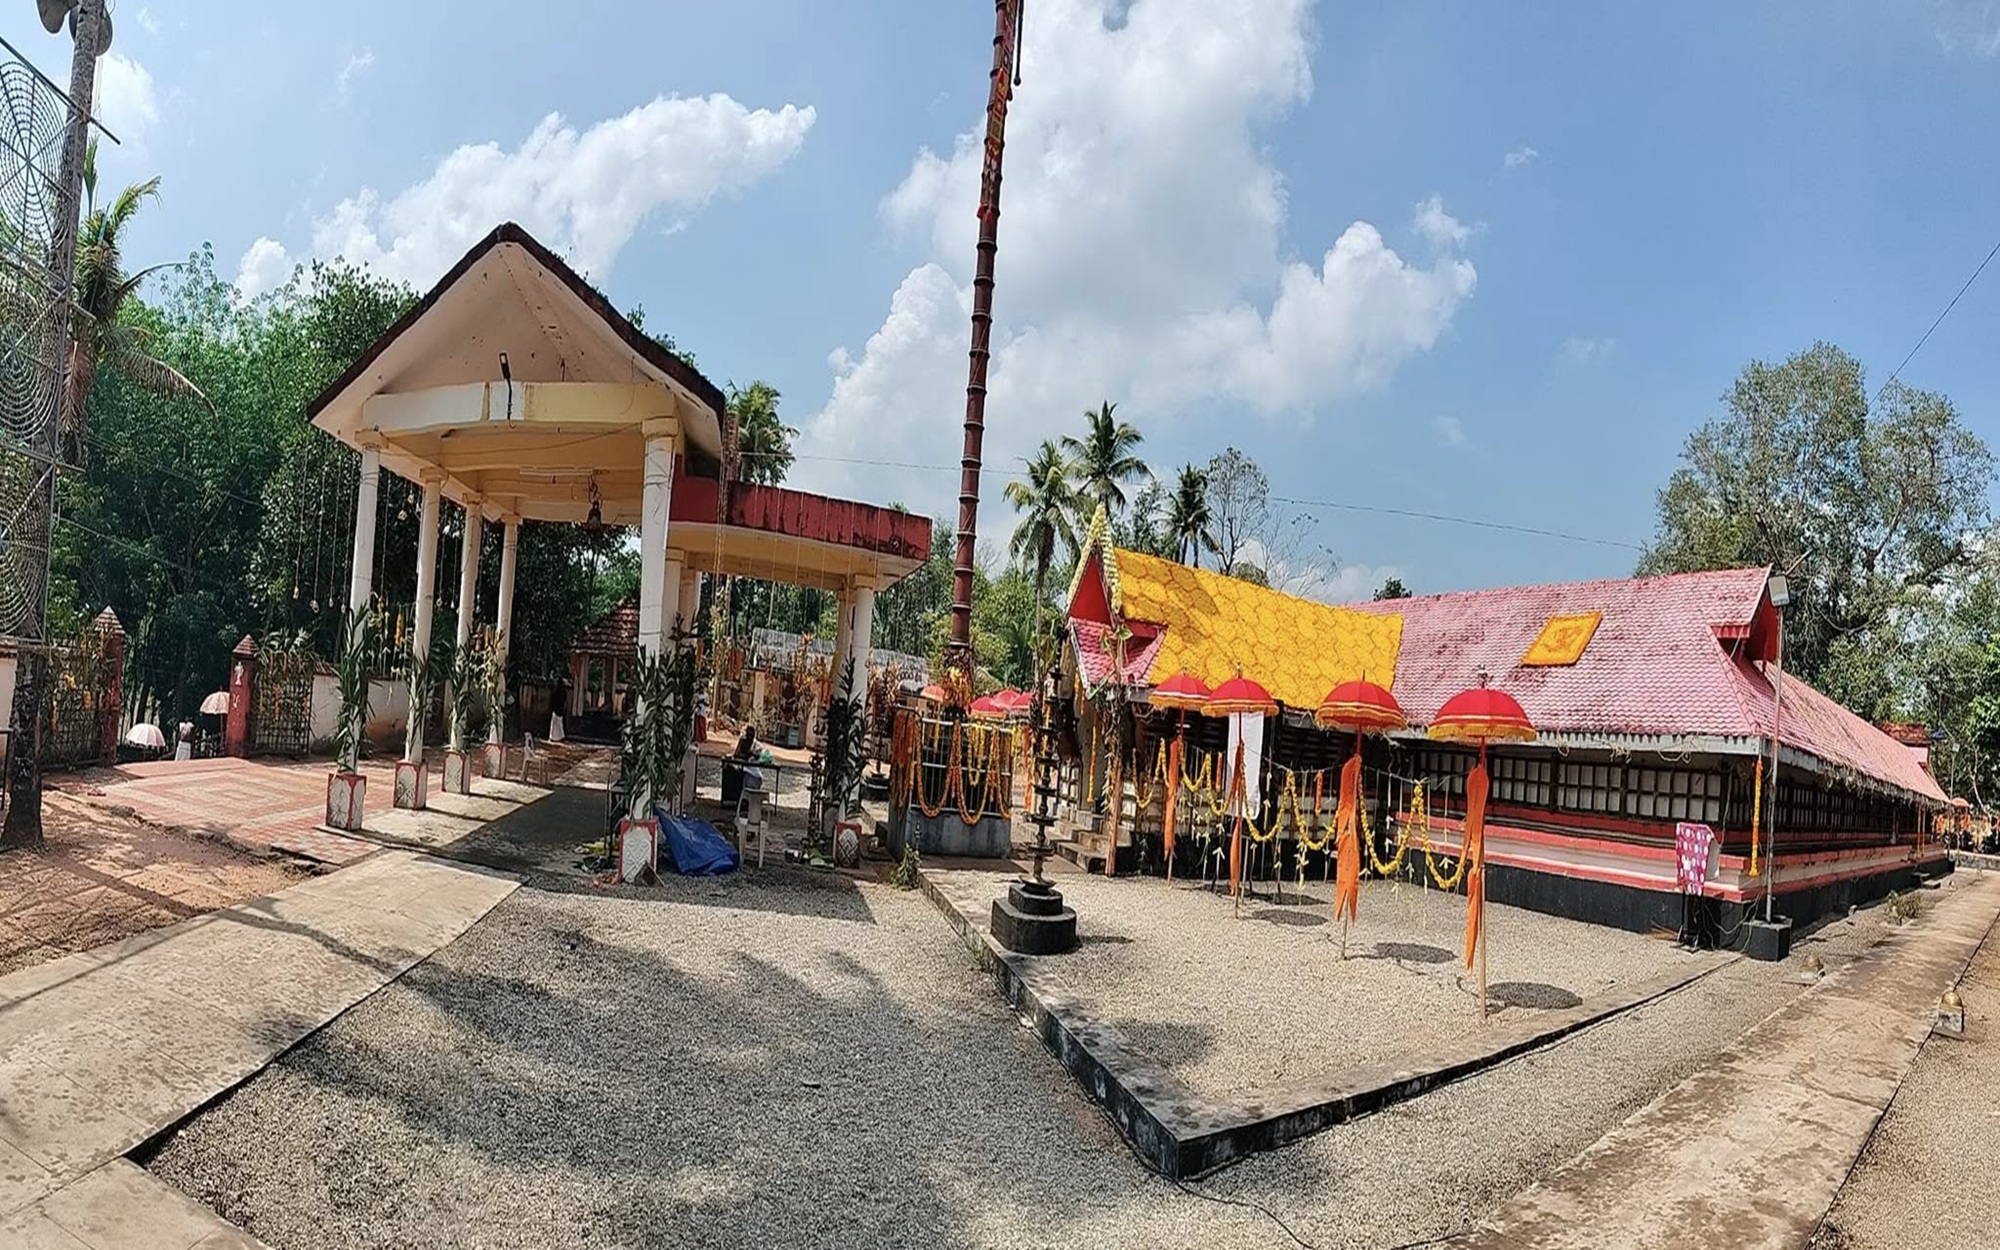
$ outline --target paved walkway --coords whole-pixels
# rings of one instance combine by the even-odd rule
[[[1881,945],[1748,1032],[1712,1066],[1670,1090],[1562,1168],[1499,1208],[1479,1231],[1448,1243],[1464,1250],[1624,1250],[1708,1250],[1797,1250],[1813,1233],[1929,1035],[1937,996],[1957,983],[2000,911],[2000,879],[1985,879],[1954,893],[1917,924],[1892,933]]]
[[[252,1241],[213,1240],[230,1229],[219,1222],[181,1242],[179,1229],[195,1217],[173,1191],[107,1166],[260,1069],[289,1047],[463,933],[518,885],[512,877],[393,850],[334,874],[105,948],[52,961],[0,979],[0,1245],[50,1245],[64,1250],[253,1245]]]
[[[320,829],[325,817],[327,764],[323,761],[285,763],[224,758],[181,762],[169,760],[124,765],[86,775],[101,793],[89,796],[99,801],[128,807],[145,820],[216,836],[257,853],[283,852],[338,866],[353,862],[374,851],[373,844]],[[366,764],[369,811],[389,809],[394,770],[384,765]],[[440,788],[433,777],[433,792]]]

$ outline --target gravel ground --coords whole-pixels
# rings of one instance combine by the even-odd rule
[[[1340,923],[1332,920],[1332,887],[1309,880],[1303,898],[1288,887],[1284,905],[1247,901],[1236,921],[1228,898],[1195,885],[1150,878],[1105,879],[1069,873],[1059,883],[1079,915],[1080,951],[1036,965],[1037,982],[1051,984],[1118,1029],[1131,1044],[1204,1096],[1224,1098],[1303,1079],[1321,1078],[1478,1031],[1478,977],[1461,963],[1466,900],[1408,883],[1365,882],[1343,961]],[[1498,905],[1488,905],[1489,1006],[1495,1016],[1574,1006],[1623,984],[1713,960],[1662,940]],[[982,897],[1001,893],[997,881]]]
[[[779,870],[716,882],[671,881],[658,890],[579,893],[523,888],[457,942],[319,1033],[177,1133],[150,1163],[156,1172],[280,1250],[389,1247],[922,1246],[1260,1247],[1292,1244],[1262,1205],[1317,1247],[1385,1247],[1456,1232],[1706,1062],[1746,1028],[1797,994],[1796,967],[1735,963],[1670,997],[1428,1096],[1239,1164],[1185,1192],[1145,1171],[1032,1035],[1018,1026],[923,897],[839,876]],[[1865,921],[1833,926],[1820,945],[1863,945]]]
[[[1968,1032],[1963,1039],[1934,1035],[1925,1046],[1810,1245],[1816,1250],[1951,1250],[2000,1245],[2000,1208],[1992,1200],[1994,1171],[2000,1159],[2000,1110],[1993,1098],[2000,1081],[2000,942],[1990,935],[1970,965],[1961,989],[1968,1006]]]

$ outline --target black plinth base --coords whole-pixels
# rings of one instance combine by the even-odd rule
[[[1020,881],[1010,886],[1008,898],[992,903],[991,935],[1004,948],[1019,954],[1043,955],[1066,952],[1077,947],[1076,912],[1064,905],[1060,892],[1046,882]]]
[[[1792,939],[1792,923],[1790,919],[1780,919],[1773,922],[1749,920],[1744,923],[1744,951],[1751,959],[1772,962],[1783,960],[1788,956]]]

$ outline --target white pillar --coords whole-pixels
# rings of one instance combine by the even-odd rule
[[[855,667],[855,684],[848,697],[858,694],[865,699],[868,679],[868,667],[872,651],[872,621],[875,591],[872,585],[864,583],[857,585],[854,593],[853,622],[851,629],[850,647]]]
[[[678,439],[678,421],[670,417],[645,421],[642,430],[644,438],[640,551],[641,561],[640,594],[637,647],[641,657],[660,657],[666,653],[668,640],[667,623],[668,535],[675,449]],[[673,803],[673,795],[646,793],[634,785],[629,813],[636,819],[645,816],[655,804],[666,805]],[[631,714],[643,715],[645,710],[634,707]]]
[[[506,515],[503,519],[503,543],[496,620],[496,662],[504,673],[511,653],[511,634],[518,553],[520,518]],[[490,709],[489,742],[497,743],[502,740],[503,709]]]
[[[851,653],[852,619],[855,592],[851,582],[843,585],[837,592],[836,631],[832,659],[832,688],[835,698],[846,697],[846,688],[844,675],[845,663]]]
[[[683,578],[684,558],[680,553],[670,553],[667,559],[662,594],[674,596],[667,600],[664,611],[666,636],[670,640],[680,630],[688,627],[688,622],[683,619],[680,610],[680,590]]]
[[[424,472],[418,548],[415,616],[412,640],[412,655],[427,661],[430,653],[436,594],[437,557],[442,496],[442,474],[435,469]],[[412,697],[406,739],[405,760],[419,764],[423,761],[425,711]]]
[[[372,595],[372,576],[375,549],[380,471],[379,450],[372,445],[362,449],[354,529],[349,604],[350,612],[366,609]]]
[[[698,632],[700,597],[700,574],[692,569],[684,569],[679,589],[678,617],[681,629],[691,634]]]
[[[454,657],[463,656],[471,642],[473,625],[476,615],[476,600],[483,522],[481,498],[474,493],[465,499]],[[450,744],[452,750],[463,752],[466,744],[455,731]],[[464,697],[467,692],[448,690],[448,701]]]
[[[665,650],[666,620],[667,535],[670,512],[674,455],[678,436],[678,422],[671,418],[645,421],[641,525],[641,562],[638,646],[642,653],[657,655]]]

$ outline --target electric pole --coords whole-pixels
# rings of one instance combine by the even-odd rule
[[[8,739],[8,802],[4,827],[0,827],[0,848],[37,847],[43,844],[40,736],[48,666],[47,598],[62,414],[81,185],[97,59],[109,46],[110,28],[104,0],[41,0],[42,17],[54,34],[66,13],[74,37],[67,121],[58,172],[47,278],[52,309],[43,339],[43,366],[55,372],[47,387],[41,445],[29,459],[31,486],[21,514],[15,539],[42,552],[39,618],[30,623],[37,635],[17,650],[17,674]]]
[[[990,345],[992,302],[1006,116],[1014,87],[1019,84],[1018,61],[1024,0],[996,0],[996,25],[978,214],[979,224],[971,319],[972,327],[965,415],[950,639],[944,663],[963,672],[969,687],[974,669],[971,628],[977,517],[981,480],[983,432]]]

